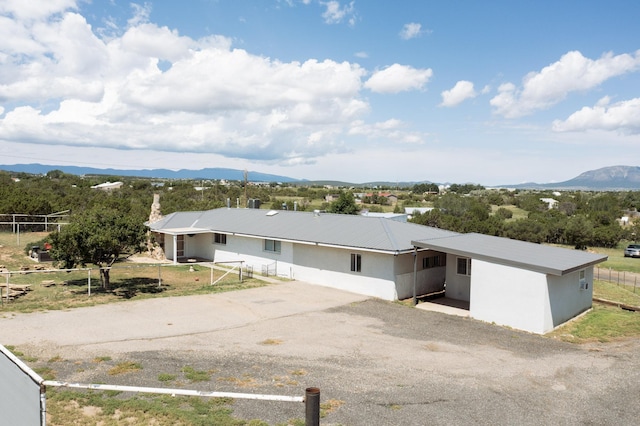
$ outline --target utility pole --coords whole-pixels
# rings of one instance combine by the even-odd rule
[[[244,177],[244,181],[245,199],[245,207],[248,207],[248,198],[247,194],[248,178],[248,173],[247,169],[244,169],[244,174],[243,172]]]

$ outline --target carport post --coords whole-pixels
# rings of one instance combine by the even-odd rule
[[[413,284],[413,305],[416,306],[417,304],[417,247],[414,246],[414,251],[413,253],[414,259]]]
[[[305,426],[320,426],[320,389],[316,387],[311,387],[306,389],[305,394]]]

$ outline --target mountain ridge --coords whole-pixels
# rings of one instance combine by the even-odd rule
[[[16,165],[0,165],[0,170],[18,173],[45,174],[53,170],[59,170],[65,173],[77,175],[118,176],[151,178],[152,179],[220,179],[240,181],[244,180],[244,170],[226,168],[208,168],[196,170],[184,169],[175,171],[167,169],[139,169],[135,170],[103,169],[89,167],[31,164],[18,164]],[[518,184],[500,185],[491,185],[487,187],[504,188],[527,189],[588,190],[640,190],[640,167],[617,165],[586,171],[568,181],[549,183],[539,183],[531,182]],[[316,180],[298,179],[286,176],[248,171],[249,180],[255,182],[314,183],[331,184],[335,186],[374,186],[407,187],[420,183],[436,183],[428,180],[405,182],[388,182],[380,181],[355,184],[354,183],[323,180]]]

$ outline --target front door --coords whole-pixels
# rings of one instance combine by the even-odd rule
[[[176,243],[177,245],[176,254],[177,258],[181,258],[184,257],[184,235],[177,235]]]

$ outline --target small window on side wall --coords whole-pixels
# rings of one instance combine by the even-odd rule
[[[357,272],[361,272],[361,255],[359,254],[351,254],[351,271]]]
[[[471,258],[459,257],[457,259],[457,274],[470,276],[471,274]]]
[[[589,287],[589,285],[586,279],[586,271],[584,270],[580,270],[579,273],[579,286],[580,290],[587,290]]]
[[[225,234],[218,233],[214,233],[214,242],[215,244],[219,244],[226,245],[227,241],[227,235]]]

